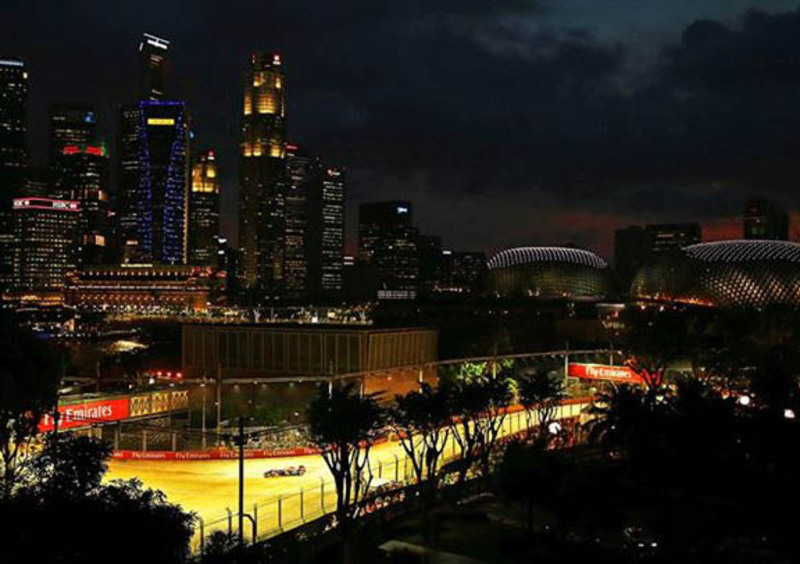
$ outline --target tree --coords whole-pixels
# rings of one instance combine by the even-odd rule
[[[110,449],[99,439],[66,434],[48,437],[39,453],[32,457],[26,483],[15,489],[12,496],[0,500],[0,520],[4,525],[4,534],[15,542],[0,543],[0,561],[15,561],[16,552],[23,548],[26,561],[76,563],[105,561],[113,553],[115,562],[185,562],[189,555],[189,542],[194,530],[194,515],[182,511],[179,506],[168,503],[162,492],[144,488],[139,480],[102,482]]]
[[[112,452],[112,447],[107,443],[85,436],[81,436],[71,433],[60,433],[58,434],[49,434],[44,440],[41,452],[32,459],[30,464],[31,472],[26,486],[43,498],[80,499],[99,489],[103,478],[107,470],[107,461]]]
[[[626,363],[643,381],[647,389],[647,400],[653,402],[661,390],[668,366],[691,349],[690,336],[694,334],[694,330],[686,316],[670,311],[636,312],[628,322],[631,326],[627,339],[627,346],[629,357]]]
[[[359,396],[352,384],[339,388],[333,388],[329,394],[324,391],[310,405],[307,412],[309,440],[321,450],[324,461],[333,477],[336,488],[337,498],[336,515],[346,539],[349,534],[350,522],[358,513],[359,502],[369,488],[372,476],[369,470],[369,456],[372,445],[384,423],[385,416],[374,395]]]
[[[420,391],[412,391],[405,395],[396,395],[395,404],[389,412],[389,421],[397,435],[406,454],[411,461],[419,485],[427,482],[428,499],[430,504],[434,503],[439,479],[438,468],[441,457],[450,434],[449,425],[450,421],[449,404],[445,388],[433,388],[427,384],[422,384]]]
[[[518,390],[519,402],[525,409],[528,431],[529,435],[533,428],[533,412],[537,414],[538,434],[538,440],[547,442],[549,435],[549,426],[553,419],[557,409],[565,397],[565,385],[562,378],[541,372],[519,379]]]
[[[650,452],[656,442],[654,438],[659,431],[656,405],[649,400],[649,393],[636,386],[624,384],[619,386],[611,386],[597,397],[589,411],[594,416],[590,431],[590,440],[601,443],[608,451],[618,455],[625,455],[636,461],[648,458]]]
[[[0,325],[0,358],[4,359],[0,365],[0,465],[2,485],[0,495],[7,498],[24,478],[27,464],[31,458],[30,440],[38,434],[38,426],[44,414],[52,412],[56,403],[57,389],[63,369],[62,358],[53,352],[45,343],[5,322]]]
[[[510,383],[505,370],[495,377],[485,373],[470,379],[455,380],[451,379],[440,382],[450,402],[450,412],[452,416],[450,427],[453,438],[460,447],[462,460],[459,472],[459,481],[465,481],[471,462],[479,460],[483,474],[488,474],[490,458],[506,417],[508,407],[513,397]]]

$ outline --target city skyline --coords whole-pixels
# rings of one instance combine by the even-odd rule
[[[113,20],[113,9],[60,14],[57,8],[52,15],[22,18],[18,27],[0,41],[2,52],[23,55],[31,69],[31,130],[37,133],[48,99],[93,100],[101,108],[107,130],[112,106],[136,91],[135,65],[137,38],[149,31],[168,40],[180,99],[188,99],[199,126],[197,133],[204,145],[220,147],[223,235],[236,236],[237,186],[235,153],[241,100],[232,85],[240,82],[246,58],[254,50],[280,50],[285,56],[291,92],[289,135],[349,169],[348,252],[356,247],[353,235],[357,204],[368,200],[413,199],[422,229],[441,233],[448,248],[480,248],[489,252],[513,244],[565,244],[571,241],[610,257],[614,230],[631,223],[701,221],[708,239],[727,238],[740,231],[738,212],[750,194],[777,200],[793,212],[790,188],[796,175],[788,158],[763,158],[795,144],[788,142],[797,110],[781,106],[786,125],[770,124],[766,94],[788,101],[792,75],[797,2],[760,2],[759,7],[774,15],[752,15],[743,20],[749,2],[706,2],[694,9],[678,10],[666,5],[615,18],[578,0],[554,6],[522,1],[515,9],[465,6],[457,10],[445,2],[432,7],[428,16],[416,8],[366,9],[360,15],[368,31],[345,38],[346,25],[330,29],[312,45],[294,37],[325,17],[337,21],[348,11],[331,8],[274,6],[268,41],[254,40],[245,33],[254,26],[235,13],[218,14],[203,3],[188,20],[170,29],[159,17],[174,8],[167,2],[147,16]],[[763,97],[747,98],[740,91],[726,93],[733,105],[745,103],[749,111],[733,121],[714,81],[732,80],[730,76],[690,75],[690,71],[710,63],[712,69],[715,53],[708,41],[722,41],[720,50],[734,54],[743,46],[770,46],[764,57],[788,56],[786,65],[770,65]],[[57,60],[52,47],[32,46],[24,33],[34,34],[33,24],[46,26],[53,14],[105,39],[106,30],[90,26],[110,20],[116,37],[85,47],[80,64]],[[487,82],[476,93],[503,102],[486,106],[488,120],[464,112],[471,97],[464,85],[468,68],[487,69]],[[704,106],[717,107],[705,133],[688,119],[698,108],[676,102],[673,93],[690,88]],[[409,73],[409,62],[389,42],[419,36],[414,52],[419,72]],[[219,39],[211,47],[192,31],[214,20]],[[739,81],[748,81],[747,60],[728,57]],[[421,104],[435,82],[448,89],[428,99],[430,115]],[[34,135],[34,155],[43,155],[43,134]],[[522,123],[511,123],[504,116],[524,110]],[[473,24],[481,16],[496,24],[479,30]],[[419,119],[404,123],[393,117],[412,113]],[[768,134],[756,145],[756,131],[768,126]],[[562,82],[567,70],[575,74],[575,85]],[[691,158],[701,142],[706,159]],[[77,42],[73,31],[63,37],[65,45]],[[368,88],[360,76],[374,77]],[[475,120],[466,134],[461,125]]]

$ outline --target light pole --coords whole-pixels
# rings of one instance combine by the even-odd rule
[[[202,449],[205,450],[206,446],[206,388],[205,377],[204,380],[201,384],[202,392],[201,424],[201,439]]]
[[[238,433],[239,461],[239,512],[238,516],[239,536],[239,541],[240,545],[244,545],[244,533],[243,529],[244,515],[244,435],[244,419],[241,415],[239,418]]]

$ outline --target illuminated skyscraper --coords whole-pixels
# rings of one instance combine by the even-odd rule
[[[281,188],[284,171],[285,141],[285,82],[280,54],[255,53],[250,58],[245,75],[240,170],[240,246],[243,252],[243,265],[244,283],[249,289],[258,287],[268,295],[275,295],[281,292],[283,277],[283,263],[285,203]]]
[[[346,184],[346,178],[344,169],[339,167],[327,166],[324,171],[322,178],[321,224],[322,228],[320,252],[321,290],[323,295],[329,297],[339,295],[343,290],[344,240],[344,208]]]
[[[185,264],[187,259],[187,232],[189,176],[188,150],[189,134],[189,117],[184,103],[177,101],[140,101],[139,106],[139,160],[138,164],[139,180],[132,207],[135,215],[136,260],[164,264]]]
[[[79,218],[73,252],[76,263],[79,267],[102,264],[111,258],[110,249],[112,230],[110,214],[109,159],[104,144],[63,145],[60,155],[54,161],[55,167],[59,172],[53,183],[54,193],[57,198],[78,202],[80,209]]]
[[[391,201],[367,203],[360,205],[358,223],[359,237],[358,258],[360,263],[372,271],[377,286],[374,295],[380,299],[412,299],[416,297],[419,284],[419,259],[417,247],[418,231],[413,225],[411,203],[406,201]]]
[[[75,231],[78,226],[80,215],[79,205],[77,201],[30,197],[13,199],[13,226],[16,243],[13,248],[13,288],[18,291],[57,291],[63,287],[66,272],[75,267],[74,247]]]
[[[210,150],[199,153],[193,165],[192,172],[191,189],[189,199],[189,263],[193,265],[211,266],[216,264],[218,251],[220,188],[215,150]],[[236,276],[233,271],[229,276]]]
[[[321,191],[321,165],[319,160],[297,146],[289,144],[286,148],[285,157],[285,175],[280,187],[284,197],[285,213],[283,284],[285,296],[291,299],[300,299],[308,296],[314,286],[315,278],[319,276],[314,259],[316,258],[320,228],[317,207],[318,195]]]
[[[142,37],[139,47],[140,66],[139,73],[140,86],[139,91],[139,99],[144,100],[163,100],[170,94],[168,90],[168,81],[170,69],[169,51],[170,41],[145,33]]]
[[[50,104],[49,113],[50,137],[50,150],[51,164],[60,157],[65,146],[83,146],[96,144],[98,135],[97,128],[96,112],[91,104],[81,103],[67,103],[59,102]]]
[[[28,75],[24,62],[20,59],[0,56],[0,292],[12,284],[14,236],[11,209],[13,198],[19,196],[24,186],[28,161],[27,131]]]

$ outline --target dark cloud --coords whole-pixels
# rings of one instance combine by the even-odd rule
[[[350,169],[351,214],[358,201],[401,196],[415,200],[423,230],[442,233],[452,246],[490,248],[503,244],[571,241],[608,250],[612,227],[638,221],[699,220],[715,226],[714,233],[731,232],[730,215],[738,213],[748,192],[773,196],[793,208],[798,175],[800,105],[796,101],[800,78],[800,13],[735,12],[744,2],[699,1],[694,17],[725,14],[725,20],[700,19],[681,29],[692,18],[690,9],[666,2],[631,12],[639,3],[618,2],[618,13],[585,0],[543,1],[419,0],[404,2],[290,0],[186,3],[169,0],[116,4],[91,0],[75,3],[31,0],[9,3],[0,26],[0,52],[27,56],[31,67],[34,142],[44,154],[44,109],[49,98],[98,100],[110,119],[114,104],[132,96],[135,86],[135,48],[141,31],[164,35],[173,41],[175,74],[180,92],[193,106],[198,143],[219,149],[222,161],[226,231],[235,232],[237,149],[243,66],[249,52],[260,49],[283,50],[289,87],[289,127],[292,138]],[[660,29],[650,37],[642,30]],[[675,28],[663,31],[663,20]]]

